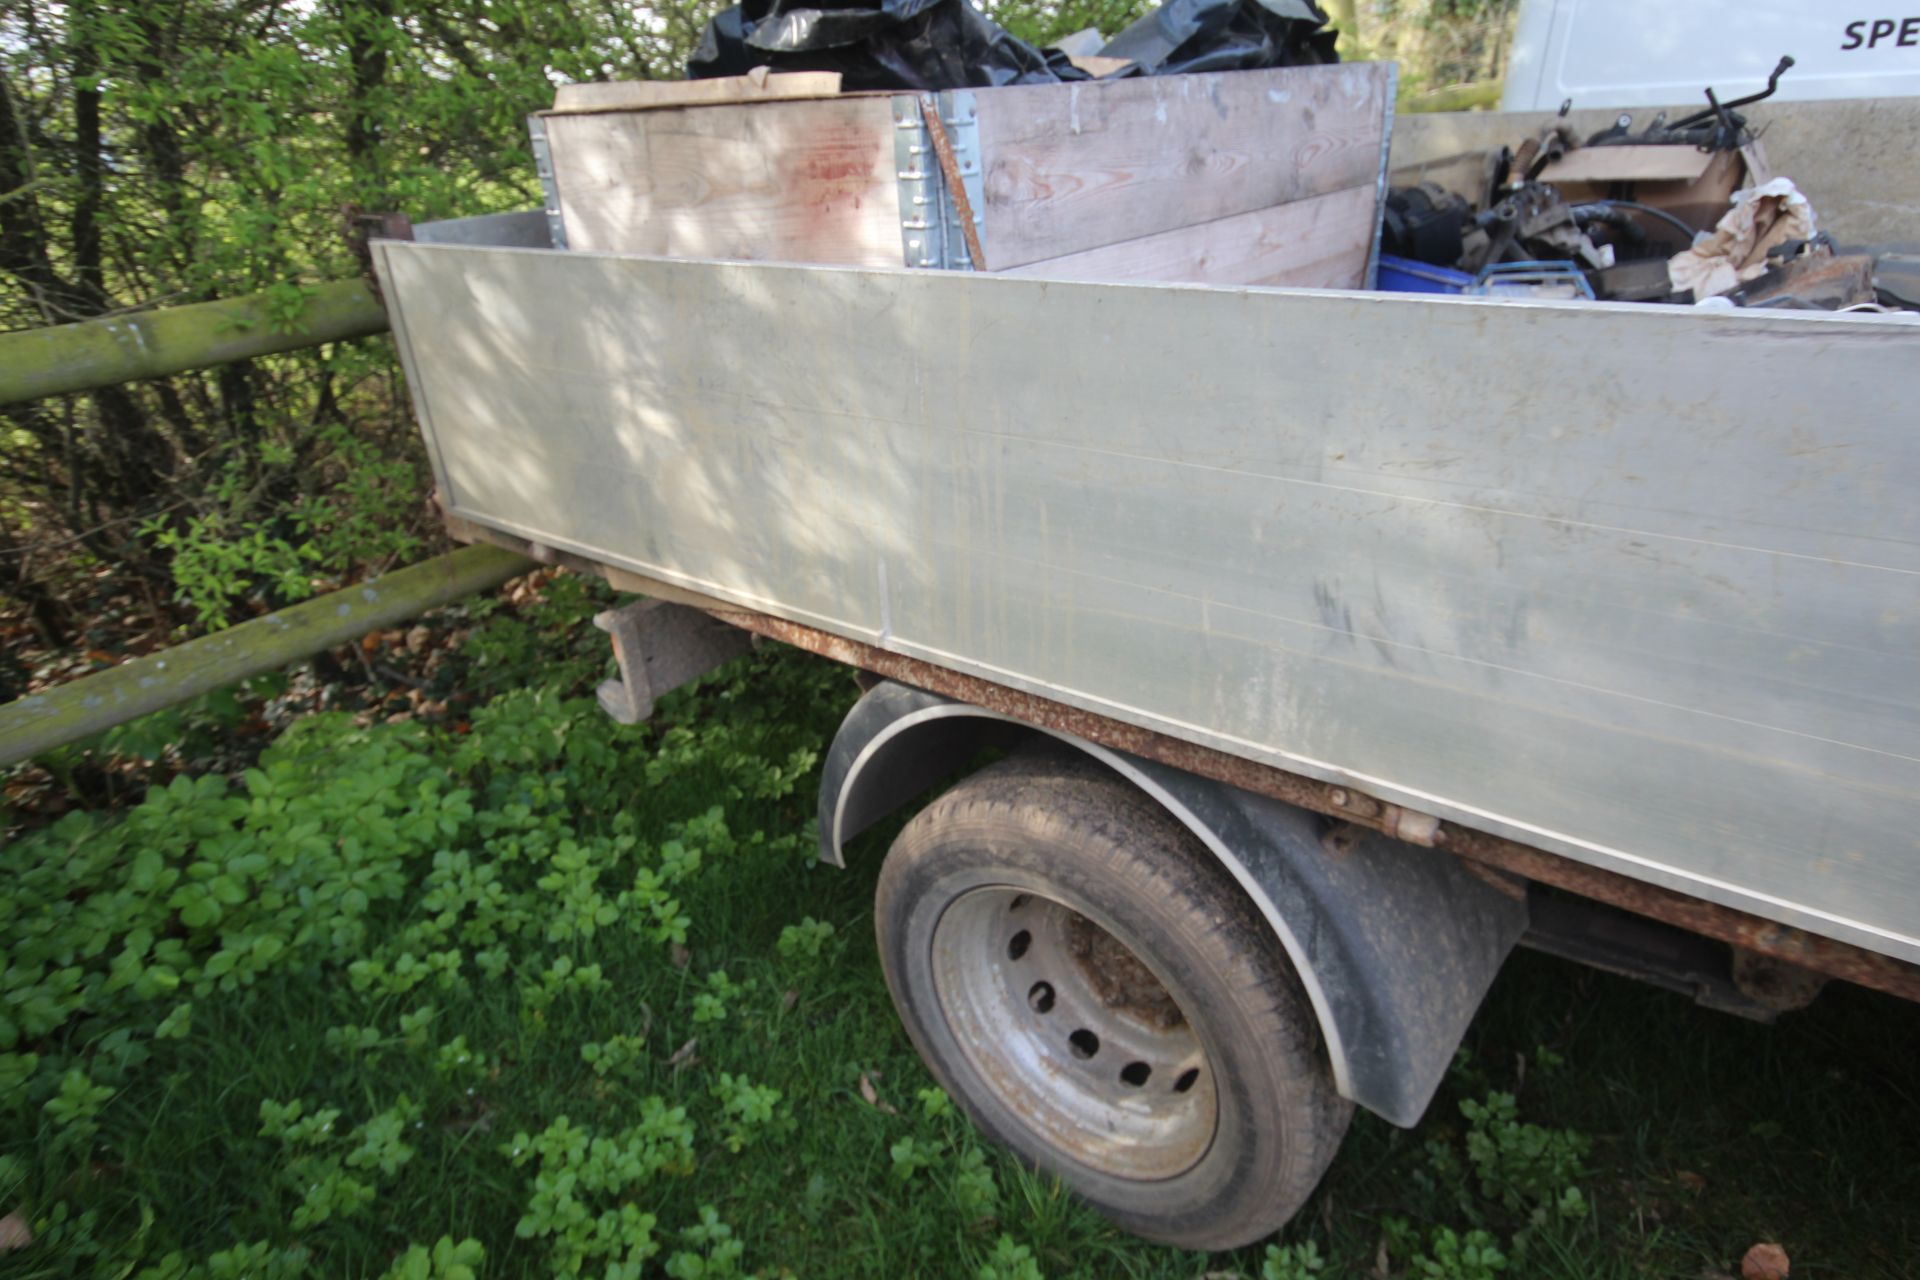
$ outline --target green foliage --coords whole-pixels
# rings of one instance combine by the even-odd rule
[[[1315,1241],[1309,1240],[1296,1244],[1268,1246],[1261,1266],[1261,1280],[1309,1280],[1324,1268],[1325,1262]]]
[[[632,6],[571,4],[558,0],[489,0],[480,6],[393,0],[263,5],[224,0],[115,5],[21,0],[0,6],[5,128],[0,133],[0,329],[50,325],[138,308],[264,293],[270,330],[299,333],[315,283],[361,275],[343,210],[403,211],[417,221],[527,207],[541,200],[524,120],[566,82],[675,76],[714,0]],[[77,622],[59,597],[80,592],[103,566],[126,588],[171,575],[185,614],[202,627],[234,621],[256,593],[273,602],[302,598],[314,577],[350,576],[415,552],[429,483],[390,343],[379,340],[290,352],[8,413],[0,469],[0,546],[31,549],[17,590],[51,627]]]
[[[307,1273],[307,1253],[299,1248],[277,1248],[269,1241],[259,1241],[214,1252],[203,1266],[192,1264],[185,1254],[177,1252],[168,1255],[155,1266],[144,1268],[137,1274],[137,1280],[296,1280]]]
[[[854,693],[843,672],[772,649],[666,700],[656,723],[624,729],[558,689],[519,691],[474,708],[474,732],[324,717],[282,737],[249,772],[168,784],[120,815],[77,815],[0,848],[0,1005],[13,1037],[0,1054],[0,1203],[30,1223],[34,1245],[0,1257],[0,1275],[89,1277],[498,1276],[1033,1276],[1371,1276],[1384,1246],[1391,1278],[1694,1275],[1707,1257],[1734,1264],[1757,1219],[1779,1224],[1838,1273],[1891,1280],[1908,1269],[1900,1244],[1916,1191],[1908,1150],[1915,1065],[1900,1049],[1911,1009],[1865,999],[1766,1028],[1702,1017],[1681,999],[1576,972],[1539,956],[1516,956],[1425,1123],[1411,1135],[1359,1115],[1324,1194],[1299,1220],[1314,1236],[1210,1259],[1130,1239],[985,1140],[919,1064],[888,1003],[870,928],[873,878],[890,830],[861,838],[844,873],[810,866],[814,776],[763,786],[825,740]],[[1679,1169],[1702,1171],[1706,1194],[1673,1191]],[[1814,1088],[1848,1090],[1848,1108],[1812,1106]],[[723,1018],[695,1023],[701,997],[719,1001]]]
[[[1496,79],[1504,74],[1520,0],[1348,0],[1323,6],[1332,13],[1341,32],[1340,54],[1347,59],[1393,59],[1400,64],[1402,98],[1445,86]]]
[[[63,1141],[82,1148],[86,1147],[99,1129],[97,1118],[104,1104],[114,1096],[115,1090],[105,1086],[96,1086],[84,1071],[76,1068],[65,1073],[61,1080],[58,1093],[45,1103],[45,1111],[59,1128]]]
[[[1070,34],[1089,28],[1097,30],[1110,38],[1133,21],[1156,7],[1150,0],[996,0],[983,6],[987,14],[1020,38],[1043,47]]]
[[[779,954],[790,959],[814,960],[820,956],[822,948],[834,935],[834,927],[829,923],[816,920],[809,915],[797,924],[786,926],[782,931],[776,945]]]
[[[628,1070],[641,1060],[646,1046],[645,1036],[616,1035],[602,1042],[589,1042],[582,1045],[580,1051],[582,1059],[592,1067],[596,1075],[618,1074]]]
[[[1010,1236],[1003,1234],[996,1241],[992,1252],[976,1273],[978,1280],[1044,1280],[1044,1276],[1029,1247],[1015,1242]]]
[[[409,530],[418,501],[418,475],[407,460],[387,458],[342,425],[334,424],[315,430],[308,444],[326,458],[327,486],[316,493],[298,483],[303,460],[291,446],[270,441],[231,459],[217,472],[189,514],[150,517],[139,531],[168,556],[177,594],[204,629],[225,626],[245,598],[262,589],[284,604],[314,595],[316,576],[340,580],[364,564],[386,564],[412,557],[422,548],[421,539]],[[260,521],[264,495],[290,492],[291,500],[268,525]]]
[[[783,1094],[770,1086],[753,1084],[744,1074],[738,1077],[723,1071],[710,1089],[711,1096],[720,1101],[722,1109],[722,1141],[729,1151],[737,1154],[763,1130],[790,1127],[790,1118],[777,1113]]]
[[[727,1016],[728,1002],[740,995],[744,989],[732,981],[724,969],[708,974],[705,985],[706,989],[693,997],[692,1021],[697,1024],[722,1022]]]
[[[530,685],[545,689],[579,687],[602,676],[610,660],[604,636],[586,623],[593,613],[607,606],[613,593],[597,580],[576,574],[562,574],[550,580],[519,614],[504,610],[496,599],[482,598],[469,602],[468,613],[478,624],[470,632],[463,649],[473,668],[470,679],[475,688],[492,693],[513,693]]]
[[[1449,1228],[1439,1228],[1433,1234],[1430,1254],[1416,1257],[1413,1263],[1414,1274],[1434,1280],[1492,1280],[1507,1269],[1508,1259],[1499,1249],[1493,1236],[1482,1230],[1468,1231],[1463,1239]]]
[[[265,1098],[259,1105],[260,1136],[279,1139],[289,1146],[316,1145],[328,1140],[341,1113],[337,1108],[325,1108],[306,1115],[303,1102],[297,1099],[284,1104]]]
[[[1592,1146],[1584,1135],[1568,1131],[1558,1131],[1519,1121],[1517,1102],[1511,1093],[1494,1092],[1482,1102],[1463,1100],[1459,1109],[1472,1125],[1466,1137],[1467,1153],[1483,1194],[1513,1212],[1551,1203],[1568,1217],[1582,1217],[1586,1209],[1575,1184],[1584,1174],[1583,1161]]]
[[[383,1276],[381,1280],[475,1280],[485,1256],[485,1249],[478,1240],[468,1238],[455,1243],[450,1236],[442,1236],[429,1250],[425,1245],[412,1245]]]
[[[497,1050],[455,1019],[475,1001],[475,981],[506,977],[521,1034],[540,1036],[579,999],[605,997],[613,987],[604,965],[578,951],[612,930],[654,956],[686,940],[693,921],[677,895],[707,869],[751,847],[789,866],[804,835],[735,834],[724,808],[709,803],[649,829],[622,808],[633,773],[654,762],[663,781],[785,775],[796,748],[750,718],[716,717],[677,733],[673,764],[659,768],[649,731],[620,730],[587,703],[529,691],[476,712],[477,732],[458,736],[403,723],[360,728],[343,716],[314,717],[287,734],[237,779],[179,777],[115,820],[77,813],[0,851],[10,891],[0,901],[8,964],[0,973],[0,1112],[30,1105],[74,1160],[107,1136],[127,1079],[158,1050],[194,1056],[263,987],[323,982],[336,1015],[309,1032],[333,1068],[302,1068],[296,1081],[367,1070],[386,1081],[400,1052],[421,1066],[415,1089],[358,1112],[346,1098],[375,1096],[361,1086],[326,1104],[283,1095],[256,1097],[250,1138],[267,1144],[286,1229],[326,1233],[366,1217],[384,1187],[412,1175],[423,1130],[487,1086],[501,1065]],[[637,1101],[634,1121],[588,1131],[562,1119],[520,1145],[541,1153],[522,1233],[550,1241],[556,1268],[605,1262],[636,1267],[651,1255],[651,1224],[621,1199],[660,1176],[685,1177],[693,1167],[694,1120],[659,1095]],[[792,1128],[780,1088],[724,1071],[700,1089],[712,1101],[718,1145],[736,1152]],[[758,984],[715,969],[681,1006],[680,1017],[738,1020]],[[629,1079],[647,1072],[644,1034],[570,1042],[599,1077]],[[215,1266],[213,1250],[202,1264],[181,1252],[176,1269]],[[587,828],[576,824],[581,811],[606,815]],[[752,787],[785,800],[793,787]],[[79,1219],[54,1224],[71,1236]]]
[[[729,1280],[740,1275],[739,1262],[745,1251],[744,1243],[735,1238],[732,1228],[721,1220],[714,1205],[703,1205],[700,1209],[700,1220],[680,1233],[682,1240],[694,1248],[676,1252],[666,1261],[665,1272],[673,1280]]]
[[[903,1180],[912,1178],[917,1172],[934,1164],[939,1154],[939,1149],[922,1140],[909,1136],[901,1139],[892,1145],[890,1152],[894,1175]]]
[[[639,1123],[614,1134],[599,1136],[561,1116],[536,1137],[521,1133],[501,1148],[517,1167],[538,1160],[532,1196],[515,1229],[520,1238],[551,1240],[551,1264],[556,1275],[579,1276],[590,1261],[636,1268],[659,1249],[652,1234],[657,1218],[619,1200],[661,1176],[686,1176],[692,1169],[695,1130],[683,1107],[669,1107],[657,1095],[641,1101]]]

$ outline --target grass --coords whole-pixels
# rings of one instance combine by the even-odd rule
[[[1695,1008],[1680,998],[1535,955],[1516,955],[1494,989],[1440,1098],[1413,1132],[1360,1115],[1333,1173],[1276,1247],[1211,1257],[1136,1242],[982,1142],[935,1090],[894,1019],[873,949],[870,895],[891,828],[864,837],[843,873],[812,862],[816,758],[854,694],[843,672],[791,651],[767,650],[667,702],[655,723],[623,730],[580,699],[504,694],[464,732],[321,718],[288,736],[232,791],[178,785],[122,818],[73,817],[0,851],[0,929],[9,959],[0,1004],[15,1031],[0,1068],[0,1208],[31,1220],[35,1243],[0,1256],[0,1276],[421,1276],[491,1275],[850,1276],[1675,1276],[1733,1273],[1749,1244],[1779,1240],[1799,1277],[1911,1276],[1920,1248],[1920,1009],[1847,987],[1768,1028]],[[1451,1259],[1476,1230],[1504,1257],[1504,1269]],[[1510,1093],[1519,1119],[1502,1127],[1461,1110]]]

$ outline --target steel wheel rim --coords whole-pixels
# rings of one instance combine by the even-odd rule
[[[984,1085],[1015,1118],[1080,1163],[1106,1174],[1139,1182],[1174,1178],[1199,1163],[1212,1143],[1219,1116],[1214,1082],[1200,1040],[1156,974],[1112,935],[1056,899],[1012,886],[993,886],[965,892],[944,910],[932,935],[932,981],[948,1026]]]

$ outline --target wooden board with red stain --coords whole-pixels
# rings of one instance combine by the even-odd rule
[[[884,97],[845,98],[586,115],[552,115],[546,119],[570,249],[644,253],[675,257],[788,261],[865,266],[898,266],[901,261],[898,194],[890,106]]]
[[[1362,283],[1371,243],[1395,77],[1389,64],[1345,65],[972,90],[985,201],[978,208],[986,260],[996,270],[1037,266],[1036,273],[1095,278],[1352,287]],[[874,267],[903,266],[900,186],[890,94],[589,114],[550,113],[545,117],[569,248],[708,259],[763,260]]]

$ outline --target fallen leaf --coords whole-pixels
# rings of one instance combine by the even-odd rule
[[[672,1067],[675,1074],[687,1067],[697,1063],[698,1059],[695,1053],[697,1045],[697,1038],[690,1038],[667,1059],[667,1064]]]
[[[675,970],[685,970],[691,962],[691,953],[689,949],[675,942],[670,949],[670,961]]]
[[[791,1011],[797,1003],[799,996],[797,989],[789,989],[782,994],[782,1007],[784,1011]]]
[[[1676,1179],[1686,1190],[1695,1195],[1703,1194],[1708,1184],[1706,1179],[1698,1173],[1683,1170],[1676,1173]]]
[[[373,631],[363,636],[360,641],[360,647],[366,654],[373,654],[379,651],[382,640],[381,632]]]
[[[407,631],[405,637],[406,647],[408,651],[416,655],[421,654],[431,647],[433,639],[433,632],[427,627],[423,625],[417,625]]]
[[[859,1089],[864,1100],[871,1106],[885,1114],[898,1115],[897,1109],[880,1098],[867,1073],[863,1072],[859,1078]]]
[[[33,1236],[26,1217],[17,1211],[0,1218],[0,1253],[15,1251],[23,1248],[32,1243]]]
[[[1743,1257],[1741,1265],[1742,1280],[1786,1280],[1789,1274],[1790,1266],[1788,1255],[1782,1247],[1773,1243],[1759,1243],[1751,1247]]]

